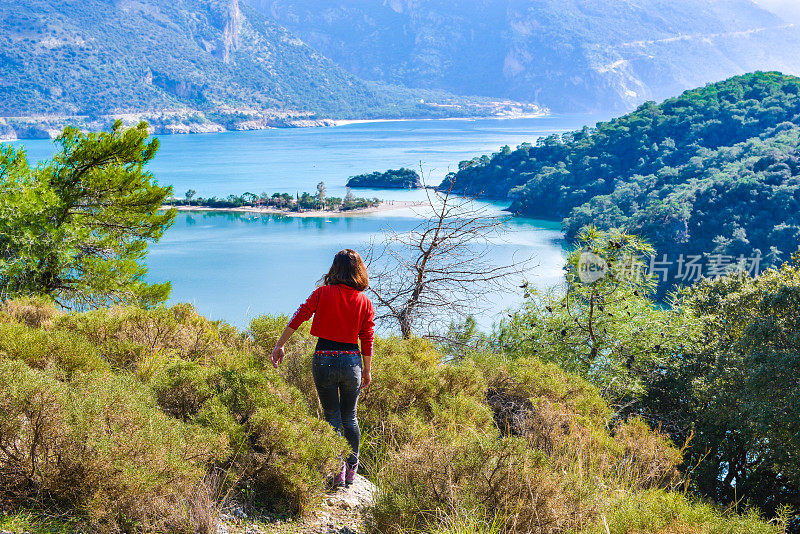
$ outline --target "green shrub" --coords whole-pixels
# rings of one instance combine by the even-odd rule
[[[0,359],[20,360],[37,369],[44,369],[55,368],[64,372],[69,376],[78,371],[90,372],[104,370],[109,367],[100,355],[97,349],[81,336],[73,333],[56,330],[37,330],[20,324],[8,323],[0,323]]]
[[[5,492],[25,496],[45,483],[41,481],[52,474],[40,459],[55,458],[49,451],[56,451],[61,445],[66,406],[68,401],[68,388],[49,373],[34,370],[21,361],[0,360],[0,417],[0,468]]]
[[[693,502],[681,494],[654,490],[625,498],[614,504],[612,508],[588,526],[568,531],[572,534],[782,534],[782,525],[769,525],[761,519],[757,513],[750,511],[741,515],[731,514],[707,504]],[[498,534],[508,531],[508,520],[500,515],[486,518],[464,510],[459,510],[439,518],[435,524],[428,525],[424,530],[409,527],[398,530],[398,534],[417,534],[422,531],[432,534]]]
[[[282,315],[275,316],[267,315],[262,315],[251,320],[250,327],[250,333],[258,347],[266,354],[270,354],[281,334],[283,330],[289,322],[288,316]],[[298,338],[302,336],[303,329],[302,326],[299,332],[300,336],[294,335],[287,344],[287,349],[291,349],[294,345],[298,344]]]
[[[0,321],[0,491],[22,510],[61,509],[89,530],[103,532],[214,532],[219,505],[228,496],[258,508],[291,513],[310,513],[323,497],[327,479],[338,467],[349,446],[320,417],[310,368],[314,340],[305,326],[290,342],[285,364],[276,372],[267,359],[286,320],[281,317],[259,317],[246,335],[225,324],[205,320],[186,304],[145,310],[125,307],[59,315],[11,302],[2,311]],[[433,531],[438,532],[592,532],[603,518],[614,528],[631,524],[633,509],[641,509],[666,531],[702,507],[672,503],[671,496],[649,490],[670,487],[680,455],[669,440],[637,419],[619,423],[597,390],[582,379],[534,358],[506,359],[492,355],[470,355],[448,364],[427,340],[376,339],[372,385],[361,394],[362,463],[381,489],[378,500],[366,516],[371,530],[385,532]],[[739,525],[708,508],[715,525]],[[680,508],[674,522],[669,510]]]
[[[215,394],[237,422],[245,427],[250,449],[236,459],[236,466],[242,477],[252,484],[260,503],[276,509],[295,513],[310,510],[321,498],[325,487],[326,477],[334,472],[346,450],[346,442],[334,434],[329,424],[307,414],[308,409],[299,391],[290,387],[274,372],[253,370],[241,371],[220,370],[211,375],[208,380]]]
[[[613,413],[596,388],[580,377],[566,372],[555,365],[532,358],[503,361],[497,358],[484,357],[477,360],[488,385],[486,401],[494,411],[495,423],[504,433],[524,436],[533,448],[543,451],[552,458],[568,465],[578,463],[583,464],[584,468],[612,480],[614,484],[630,489],[669,486],[677,475],[676,467],[680,462],[680,453],[665,435],[648,427],[643,421],[636,419],[614,422]]]
[[[123,529],[190,531],[194,528],[185,522],[184,512],[194,497],[197,483],[202,477],[217,441],[214,436],[171,420],[159,410],[147,388],[131,378],[98,373],[77,375],[69,384],[60,382],[47,373],[33,369],[21,362],[0,361],[0,388],[3,392],[0,420],[0,468],[4,476],[4,489],[20,502],[27,502],[39,495],[59,506],[74,509],[86,518],[95,529],[108,532]]]
[[[504,362],[504,366],[497,365],[496,357],[483,363],[483,373],[494,377],[493,386],[514,384],[517,393],[533,398],[542,398],[562,404],[578,417],[583,424],[601,426],[611,417],[612,411],[595,386],[577,375],[565,371],[556,364],[544,362],[538,358],[533,357]]]
[[[21,508],[9,514],[0,515],[0,531],[21,532],[26,532],[40,534],[78,534],[79,531],[75,524],[77,521],[73,518],[56,518],[50,517],[45,514],[32,510]]]
[[[310,415],[305,401],[299,391],[291,387],[273,370],[206,368],[194,362],[178,361],[164,368],[153,380],[153,388],[162,410],[177,418],[225,436],[230,449],[217,461],[232,468],[233,487],[249,486],[255,492],[253,496],[261,506],[290,513],[307,511],[320,501],[325,488],[326,477],[334,472],[346,449],[344,440],[336,436],[328,424]]]
[[[512,437],[499,439],[494,432],[471,429],[467,432],[440,431],[433,436],[421,435],[394,454],[382,473],[383,494],[371,511],[370,526],[375,532],[397,532],[408,526],[424,529],[461,510],[470,510],[470,515],[479,520],[491,521],[496,513],[506,516],[506,529],[516,532],[530,532],[545,524],[552,533],[574,524],[581,508],[548,469],[548,459],[544,454],[528,447],[524,440]]]
[[[191,420],[200,410],[204,404],[213,394],[206,380],[208,370],[196,363],[178,360],[163,369],[151,382],[151,386],[156,393],[158,404],[164,412],[173,417],[186,421]]]
[[[321,418],[322,414],[311,372],[311,360],[317,338],[310,336],[310,327],[308,323],[304,323],[290,339],[285,348],[286,355],[279,371],[286,381],[300,390],[308,401],[308,405],[312,412]],[[287,316],[274,316],[265,315],[253,319],[250,324],[249,333],[256,346],[260,356],[259,360],[263,366],[271,366],[270,355],[283,330],[290,320]]]
[[[429,341],[418,339],[405,340],[394,338],[376,340],[372,367],[374,383],[362,393],[362,419],[366,428],[380,428],[385,441],[401,443],[409,437],[409,432],[419,421],[431,421],[437,413],[437,408],[448,398],[462,393],[481,400],[486,387],[484,379],[472,362],[449,365],[442,365],[440,355]]]
[[[444,364],[430,345],[420,341],[383,340],[376,346],[375,383],[364,395],[364,420],[383,446],[377,475],[382,491],[369,516],[371,529],[376,532],[402,532],[407,528],[424,530],[453,527],[453,522],[467,512],[478,524],[496,528],[501,517],[503,532],[561,532],[582,527],[600,514],[614,498],[652,487],[668,487],[674,479],[681,455],[666,438],[636,419],[611,426],[612,412],[597,390],[584,380],[533,358],[508,361],[489,355],[466,357],[457,364]]]
[[[54,506],[73,511],[98,530],[213,530],[213,510],[228,493],[242,499],[244,486],[254,505],[284,512],[308,512],[322,499],[328,476],[334,472],[348,445],[326,423],[313,416],[304,395],[270,367],[263,368],[263,351],[250,339],[227,324],[207,321],[187,305],[148,309],[121,307],[53,316],[52,321],[36,320],[42,329],[27,327],[18,320],[25,313],[4,313],[0,326],[0,361],[3,371],[0,392],[3,414],[0,441],[10,452],[21,446],[26,454],[0,452],[1,490],[14,496],[15,503],[40,506],[28,497],[39,494]],[[27,309],[28,303],[6,302],[4,310]],[[41,429],[33,433],[31,420]]]
[[[179,304],[172,307],[159,306],[147,310],[130,306],[124,306],[93,310],[88,312],[64,315],[56,322],[59,328],[81,334],[107,351],[107,359],[120,369],[134,369],[143,355],[163,351],[183,359],[210,363],[228,350],[220,337],[220,326],[202,317],[189,305]]]
[[[784,529],[779,525],[770,525],[763,521],[756,512],[749,511],[741,515],[726,512],[707,504],[692,502],[680,493],[651,490],[630,496],[614,503],[606,513],[591,525],[579,532],[586,534],[751,534],[780,534]]]

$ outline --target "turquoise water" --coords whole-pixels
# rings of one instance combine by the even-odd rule
[[[161,149],[150,169],[160,183],[173,185],[179,197],[190,187],[203,196],[226,196],[231,193],[315,191],[318,181],[325,181],[329,196],[342,196],[348,175],[422,164],[428,183],[436,184],[462,160],[498,150],[504,143],[513,146],[550,133],[574,129],[591,122],[586,116],[553,116],[534,119],[496,120],[409,121],[353,124],[331,128],[286,129],[161,137]],[[181,213],[159,244],[152,246],[147,262],[151,281],[172,281],[172,302],[190,302],[209,317],[224,319],[243,328],[252,317],[265,313],[291,314],[329,266],[334,252],[347,247],[363,251],[371,240],[379,240],[382,230],[408,231],[420,222],[413,210],[405,209],[351,217],[301,218],[233,213]],[[538,288],[557,284],[562,277],[563,247],[558,223],[514,218],[507,234],[491,246],[491,259],[496,263],[533,258],[527,277]],[[492,311],[481,314],[478,321],[486,329],[506,309],[519,305],[522,298],[517,290],[485,297]],[[356,190],[357,195],[402,200],[425,198],[425,191]],[[25,147],[31,162],[51,156],[52,142],[39,140],[14,143]]]
[[[456,169],[459,161],[495,151],[507,143],[513,147],[525,141],[533,141],[541,135],[579,128],[592,121],[584,115],[559,115],[530,119],[502,120],[449,120],[401,121],[352,124],[330,128],[300,128],[209,134],[160,136],[161,149],[149,168],[161,183],[173,185],[176,196],[182,196],[188,188],[194,189],[202,196],[226,196],[232,193],[316,192],[316,183],[324,180],[329,196],[342,196],[347,178],[355,174],[402,167],[418,169],[421,162],[429,184],[438,184],[448,171]],[[53,143],[44,139],[12,143],[25,146],[30,162],[52,156]],[[387,198],[420,198],[420,192],[356,190],[359,195]]]
[[[205,314],[215,318],[223,318],[239,326],[245,326],[252,317],[265,313],[291,314],[313,289],[314,285],[329,267],[334,253],[344,248],[355,248],[363,253],[368,242],[388,226],[399,232],[409,230],[420,221],[411,214],[330,218],[301,218],[233,213],[206,212],[192,213],[182,212],[160,243],[152,249],[148,262],[152,279],[172,281],[174,301],[189,301]],[[558,283],[562,275],[561,235],[557,224],[541,222],[515,220],[509,233],[492,247],[492,259],[498,263],[533,256],[535,266],[529,274],[534,283],[544,287]],[[493,311],[480,317],[481,326],[488,329],[497,311],[521,302],[521,296],[514,292],[504,295],[490,295],[486,297]]]

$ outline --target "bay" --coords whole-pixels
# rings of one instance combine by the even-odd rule
[[[290,315],[313,289],[315,284],[328,269],[335,253],[343,248],[353,248],[364,254],[368,243],[388,227],[400,232],[409,230],[420,222],[413,214],[327,218],[295,218],[278,216],[212,212],[180,212],[174,225],[151,251],[148,260],[151,280],[171,280],[173,289],[172,301],[190,302],[207,316],[224,319],[240,327],[246,326],[251,318],[266,313]],[[498,264],[516,259],[520,260],[533,256],[532,267],[526,274],[536,286],[545,287],[557,284],[562,277],[563,252],[559,225],[547,222],[515,219],[504,239],[494,242],[491,250],[492,260]],[[520,289],[503,294],[489,294],[482,297],[490,311],[478,316],[480,326],[487,330],[503,309],[519,305],[522,299]]]
[[[418,120],[357,123],[325,128],[296,128],[224,133],[160,136],[160,151],[148,167],[161,184],[172,185],[176,196],[183,196],[188,189],[195,189],[200,196],[223,196],[248,192],[289,193],[316,192],[316,183],[324,181],[330,196],[343,196],[347,178],[356,174],[402,167],[418,170],[421,163],[427,183],[437,185],[448,171],[456,170],[459,161],[499,150],[504,144],[514,147],[525,141],[533,142],[540,136],[579,128],[592,122],[588,115],[552,115],[528,119]],[[25,148],[31,162],[51,157],[55,147],[50,140],[27,140],[10,143]],[[385,191],[356,189],[358,196],[376,196],[389,199],[420,199],[425,195],[419,191]]]
[[[177,196],[192,188],[201,196],[225,196],[249,191],[259,193],[316,191],[316,184],[324,180],[329,196],[344,196],[346,179],[353,174],[403,167],[422,168],[427,183],[436,184],[462,160],[498,150],[503,144],[513,146],[552,133],[576,129],[591,121],[589,116],[571,115],[528,119],[484,120],[408,121],[359,123],[327,128],[280,129],[259,131],[160,137],[161,149],[149,168],[160,183],[172,185]],[[298,218],[245,213],[181,212],[160,242],[152,246],[147,261],[150,281],[171,281],[173,289],[170,302],[190,302],[203,314],[245,328],[251,318],[265,313],[291,314],[330,265],[334,253],[345,247],[364,251],[370,241],[378,241],[386,229],[405,233],[420,222],[415,210],[403,209],[355,216]],[[491,260],[497,263],[533,258],[526,276],[535,287],[548,288],[563,280],[564,245],[559,223],[513,217],[507,233],[492,245]],[[489,310],[477,316],[484,331],[508,309],[522,304],[521,289],[483,296]],[[426,191],[353,190],[358,195],[389,200],[424,200]],[[51,141],[37,140],[12,143],[24,147],[31,162],[52,156],[54,149]],[[504,203],[483,203],[489,209],[500,210]]]

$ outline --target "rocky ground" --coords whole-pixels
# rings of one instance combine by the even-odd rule
[[[236,503],[232,503],[224,508],[216,523],[216,534],[359,534],[365,531],[363,523],[363,511],[375,498],[376,486],[358,474],[352,485],[332,490],[325,496],[321,507],[307,517],[302,518],[290,517],[270,517],[248,511]],[[16,520],[5,520],[8,512],[4,510],[0,516],[0,534],[52,534],[84,531],[78,524],[70,525],[60,523],[57,517],[48,517],[24,513],[16,514]],[[0,511],[3,504],[0,499]]]
[[[248,518],[242,509],[232,507],[222,513],[217,530],[217,534],[355,534],[364,532],[362,511],[373,501],[376,491],[375,485],[358,474],[351,486],[332,490],[325,498],[319,511],[310,517],[269,520]]]

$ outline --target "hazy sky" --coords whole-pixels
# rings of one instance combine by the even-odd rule
[[[800,24],[800,0],[753,0],[758,4],[765,8],[770,10],[781,16],[787,20],[796,24]]]

